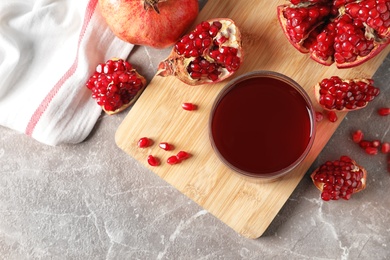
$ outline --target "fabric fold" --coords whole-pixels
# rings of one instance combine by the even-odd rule
[[[91,131],[101,113],[101,108],[92,100],[90,91],[84,85],[93,72],[97,64],[114,57],[126,59],[134,46],[116,37],[108,27],[99,11],[97,0],[84,1],[50,0],[31,0],[27,1],[13,0],[4,0],[0,4],[0,125],[13,129],[32,137],[40,142],[50,145],[56,145],[66,143],[78,143],[83,141]]]

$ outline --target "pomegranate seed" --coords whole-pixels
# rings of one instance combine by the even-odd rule
[[[166,151],[169,151],[174,149],[174,146],[166,142],[161,142],[159,145],[160,148]]]
[[[378,148],[369,146],[370,147],[366,147],[365,149],[365,152],[370,155],[376,155],[378,152]]]
[[[181,162],[180,161],[178,157],[174,155],[172,156],[171,156],[167,159],[167,163],[171,165],[177,164]]]
[[[322,112],[316,111],[315,114],[316,122],[318,122],[322,121],[324,117]]]
[[[360,130],[355,131],[352,135],[352,138],[355,143],[360,143],[362,141],[363,137],[364,136],[362,131]]]
[[[147,158],[147,160],[149,164],[149,165],[154,166],[159,166],[160,164],[160,163],[159,159],[153,156],[154,155],[149,155]]]
[[[141,137],[143,138],[140,138],[138,142],[138,146],[141,148],[145,148],[150,146],[152,142],[149,138],[145,137]]]
[[[371,142],[371,147],[373,147],[378,148],[381,144],[382,143],[378,140],[375,140]]]
[[[388,142],[384,142],[383,144],[382,142],[381,151],[381,152],[385,154],[390,153],[390,143]]]
[[[371,146],[371,142],[366,140],[363,140],[359,142],[359,146],[364,149]]]
[[[190,158],[191,155],[188,153],[184,151],[179,151],[177,155],[176,155],[180,161]]]
[[[390,114],[390,108],[384,107],[379,109],[378,110],[378,114],[382,116],[386,116]]]
[[[183,102],[182,107],[184,110],[192,111],[197,109],[197,105],[196,105],[192,103],[184,103]]]
[[[331,122],[336,122],[338,119],[337,114],[333,111],[329,111],[328,116],[328,120]]]

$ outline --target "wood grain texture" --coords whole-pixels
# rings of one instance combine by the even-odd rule
[[[193,87],[184,84],[172,77],[164,78],[156,76],[152,80],[119,127],[116,133],[116,144],[124,151],[142,163],[163,179],[243,236],[254,238],[260,237],[272,221],[345,116],[345,113],[338,113],[340,119],[334,124],[324,120],[317,125],[315,141],[310,153],[303,163],[288,175],[272,183],[263,183],[239,176],[224,166],[214,153],[209,141],[208,123],[210,111],[215,98],[227,82]],[[308,55],[303,55],[290,45],[280,29],[276,14],[276,7],[285,1],[264,1],[248,0],[244,1],[224,0],[208,1],[195,23],[209,18],[226,17],[233,19],[241,29],[245,56],[244,63],[234,77],[255,70],[270,70],[285,74],[299,83],[314,101],[313,85],[323,78],[337,75],[344,78],[363,77],[371,77],[389,52],[389,47],[374,59],[356,68],[339,70],[335,66],[325,67],[311,60]],[[171,166],[164,162],[169,157],[180,150],[190,152],[193,156],[180,164]],[[137,147],[137,142],[143,135],[153,139],[155,144],[149,148],[141,149]],[[163,163],[157,167],[148,166],[146,159],[149,154],[159,157]],[[189,112],[181,108],[182,102],[192,102],[199,106],[198,110]],[[168,152],[160,149],[157,144],[164,141],[175,145],[176,150]],[[315,109],[320,110],[317,104],[313,101]]]

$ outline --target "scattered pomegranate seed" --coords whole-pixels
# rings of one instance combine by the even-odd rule
[[[322,121],[324,117],[322,112],[316,111],[315,114],[316,122],[318,122]]]
[[[376,155],[378,152],[378,148],[370,146],[365,148],[365,152],[370,155]]]
[[[366,140],[363,140],[359,142],[359,146],[364,149],[371,146],[371,142]]]
[[[352,135],[352,138],[355,143],[360,143],[362,141],[363,137],[364,136],[362,131],[360,130],[355,131]]]
[[[179,151],[177,155],[176,155],[180,161],[190,158],[191,155],[188,153],[184,151]]]
[[[379,109],[378,110],[378,114],[382,116],[386,116],[390,114],[390,108],[384,107]]]
[[[192,103],[184,103],[183,102],[182,107],[184,110],[192,111],[197,109],[197,105],[196,105]]]
[[[171,165],[177,164],[181,162],[180,161],[178,157],[174,155],[172,156],[171,156],[167,159],[167,163]]]
[[[390,153],[390,143],[388,142],[384,142],[383,144],[382,142],[381,151],[381,152],[385,154]]]
[[[138,146],[141,148],[145,148],[150,146],[152,142],[149,138],[145,137],[141,137],[143,138],[140,138],[138,142]]]
[[[161,142],[159,145],[160,148],[166,151],[169,151],[174,149],[174,146],[166,142]]]
[[[371,146],[376,148],[380,147],[381,143],[379,140],[375,140],[371,142]]]
[[[160,164],[160,163],[159,159],[153,156],[154,155],[149,155],[147,159],[147,160],[149,164],[149,165],[154,166],[159,166]]]
[[[336,122],[338,119],[337,114],[333,111],[329,111],[328,116],[328,120],[331,122]]]

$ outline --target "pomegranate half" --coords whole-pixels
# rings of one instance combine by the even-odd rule
[[[116,36],[125,41],[137,45],[144,45],[156,48],[164,48],[173,45],[193,22],[197,16],[199,11],[198,0],[99,0],[99,6],[102,14],[110,28]]]
[[[348,68],[360,65],[372,58],[382,51],[390,42],[390,0],[290,0],[290,4],[280,5],[277,9],[279,20],[285,34],[292,45],[302,53],[309,53],[312,59],[324,65],[329,65],[336,63],[337,68]]]
[[[243,57],[241,42],[241,35],[239,29],[231,19],[225,18],[218,18],[202,22],[196,26],[194,30],[182,37],[174,46],[169,56],[159,64],[157,75],[162,76],[175,76],[188,85],[196,85],[219,82],[227,78],[237,71],[242,63]]]

